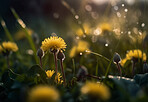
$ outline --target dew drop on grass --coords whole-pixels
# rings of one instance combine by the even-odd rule
[[[81,55],[84,53],[80,52],[80,56]]]
[[[33,50],[29,49],[25,51],[27,52],[26,53],[30,55],[33,55]]]
[[[77,15],[75,15],[75,19],[79,19],[79,16]]]
[[[128,9],[123,10],[126,12],[128,12]]]
[[[142,22],[141,27],[144,27],[145,25],[145,23],[143,23]]]
[[[129,36],[131,33],[131,31],[128,31]]]
[[[126,5],[122,4],[122,8],[123,7]]]
[[[79,36],[76,36],[76,39],[79,39]]]
[[[105,46],[108,47],[108,43],[106,43]]]

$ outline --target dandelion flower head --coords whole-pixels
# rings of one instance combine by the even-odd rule
[[[147,58],[145,53],[138,49],[134,49],[136,50],[131,50],[127,52],[126,57],[129,61],[130,60],[133,58],[137,58],[138,60],[138,58],[144,60],[142,61],[146,61]]]
[[[47,70],[46,73],[47,77],[50,78],[52,77],[55,72],[54,70]]]
[[[18,47],[16,43],[8,41],[9,42],[2,42],[2,45],[0,45],[0,52],[2,52],[6,50],[7,51],[11,51],[16,52],[18,49]]]
[[[41,47],[43,51],[48,51],[52,49],[53,50],[65,50],[66,46],[67,46],[64,40],[60,37],[54,36],[49,37],[51,38],[47,38],[43,41],[42,42],[42,46]]]
[[[80,40],[76,46],[73,46],[73,47],[70,51],[69,55],[71,58],[75,56],[75,55],[79,53],[84,52],[87,50],[89,50],[89,43],[85,41]]]
[[[42,86],[37,86],[32,89],[29,93],[28,102],[58,102],[59,98],[59,94],[57,90],[53,87],[49,86],[45,86],[41,85]]]
[[[107,86],[104,85],[104,84],[92,82],[87,82],[83,87],[82,85],[81,92],[82,94],[87,95],[93,97],[99,98],[101,100],[108,100],[110,97],[110,92]]]
[[[61,74],[60,75],[59,71],[55,77],[55,82],[58,84],[62,84],[63,82]]]

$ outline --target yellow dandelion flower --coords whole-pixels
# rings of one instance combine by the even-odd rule
[[[74,46],[70,51],[69,55],[71,58],[75,56],[77,55],[75,54],[78,54],[82,52],[86,52],[84,51],[89,50],[89,43],[85,41],[80,40],[77,45],[78,46]]]
[[[53,49],[58,50],[65,50],[66,46],[67,46],[64,40],[60,37],[54,36],[49,37],[51,38],[47,38],[43,41],[42,42],[42,46],[41,47],[43,51],[49,51],[50,49],[55,50]]]
[[[112,29],[111,25],[108,23],[102,23],[99,25],[99,29],[100,28],[102,32],[107,31],[111,31]]]
[[[121,60],[120,65],[123,66],[124,66],[125,62],[126,64],[127,58],[125,58]]]
[[[0,44],[0,52],[2,52],[6,50],[7,51],[11,51],[16,52],[18,49],[18,47],[16,43],[8,41],[9,42],[2,42],[2,47]]]
[[[26,34],[25,33],[22,29],[18,31],[14,36],[15,39],[17,40],[21,40],[26,38]],[[33,32],[31,29],[27,28],[28,33],[30,36],[34,33]]]
[[[83,26],[84,28],[84,32],[83,32],[81,28],[80,28],[76,31],[76,35],[80,37],[82,37],[84,34],[85,31],[86,36],[87,35],[89,35],[91,31],[90,32],[90,28],[88,24],[84,24]]]
[[[55,77],[55,82],[58,84],[62,84],[63,82],[61,74],[60,75],[59,71]]]
[[[143,60],[144,61],[146,61],[147,58],[145,53],[142,53],[142,51],[138,49],[134,49],[136,50],[130,50],[128,53],[127,51],[126,58],[130,60],[130,59],[135,58],[139,58]]]
[[[76,54],[77,47],[75,46],[71,48],[73,49],[70,50],[70,54],[69,55],[71,58],[75,56]]]
[[[47,77],[50,78],[52,77],[55,72],[54,70],[47,70],[46,73]]]
[[[110,97],[110,92],[107,86],[104,85],[104,84],[92,82],[87,82],[83,87],[82,85],[81,92],[82,94],[87,95],[93,97],[95,97],[101,100],[108,100]]]
[[[53,87],[49,86],[45,86],[41,85],[43,86],[38,86],[33,88],[29,93],[28,102],[58,102],[59,98],[59,94],[57,90]]]

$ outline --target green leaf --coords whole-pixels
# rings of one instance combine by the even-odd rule
[[[144,74],[138,74],[134,76],[134,80],[137,81],[135,82],[141,86],[143,86],[148,85],[148,73]]]
[[[46,81],[47,76],[44,70],[38,65],[36,65],[32,66],[28,71],[27,74],[30,78],[31,77],[35,78],[35,81],[37,81],[37,79],[39,79],[43,81],[43,82],[47,82]],[[37,78],[38,76],[39,78]]]

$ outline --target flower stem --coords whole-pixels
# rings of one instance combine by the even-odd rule
[[[41,56],[39,59],[40,65],[40,66],[43,70],[42,60]]]
[[[6,55],[6,60],[8,69],[10,69],[9,57],[9,55]]]
[[[117,68],[119,72],[121,77],[122,77],[122,73],[119,63],[115,64],[117,65]]]
[[[64,71],[63,64],[63,60],[60,60],[61,69],[63,78],[64,85],[66,85],[66,80]]]
[[[132,76],[136,75],[135,74],[135,63],[136,62],[132,61]]]
[[[57,57],[56,52],[53,53],[54,57],[55,67],[56,76],[58,72],[57,61]]]

